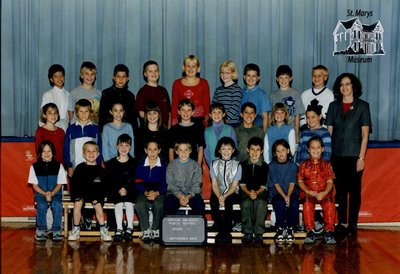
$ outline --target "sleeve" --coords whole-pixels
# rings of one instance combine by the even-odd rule
[[[296,115],[300,115],[300,116],[304,114],[305,112],[305,107],[304,107],[300,92],[298,91],[296,91],[296,97],[295,101],[296,107]]]
[[[274,188],[274,185],[277,183],[279,183],[276,174],[277,176],[277,171],[274,165],[270,165],[269,167],[269,171],[268,178],[269,178],[268,183],[268,188]]]
[[[199,123],[197,129],[198,127],[198,134],[197,132],[198,140],[198,145],[199,147],[203,147],[204,148],[206,146],[205,141],[204,135],[205,129],[203,125]],[[210,153],[212,153],[211,151]]]
[[[180,98],[179,93],[180,89],[179,88],[179,83],[180,79],[178,79],[174,81],[172,88],[172,93],[171,112],[171,119],[172,125],[174,125],[178,123],[178,111],[177,111]]]
[[[234,117],[241,113],[240,112],[242,96],[242,91],[240,87],[238,85],[236,88],[232,90],[232,93],[236,93],[238,95],[236,96],[232,96],[232,101],[230,106],[228,110],[226,111],[228,112],[227,115],[229,117]]]
[[[236,151],[237,149],[237,139],[235,131],[233,127],[231,127],[230,136],[234,142],[236,146]]]
[[[214,93],[212,99],[211,103],[212,101],[212,105],[213,104],[218,102],[218,94],[219,88],[217,88]]]
[[[128,128],[128,135],[132,138],[131,149],[129,153],[132,158],[135,158],[135,138],[132,126],[128,123],[127,122]]]
[[[135,111],[139,112],[140,111],[144,111],[145,109],[145,97],[143,89],[143,88],[144,87],[140,88],[137,94],[136,99],[135,105],[134,107]]]
[[[40,127],[36,129],[35,136],[35,152],[37,153],[40,142],[43,140],[43,137],[41,133]],[[40,156],[38,155],[37,155],[38,157]]]
[[[111,156],[109,152],[110,150],[110,141],[109,134],[110,136],[109,128],[106,124],[103,129],[102,136],[102,155],[105,163],[111,159]]]
[[[246,170],[247,172],[246,168],[243,168],[243,167],[245,164],[245,162],[241,162],[240,164],[242,172],[240,181],[239,182],[239,186],[246,186],[247,182],[247,175]]]
[[[67,174],[64,168],[63,167],[61,163],[60,166],[57,179],[57,184],[67,184]]]
[[[297,180],[299,181],[303,181],[305,180],[304,175],[304,162],[302,162],[299,167],[297,175]]]
[[[204,150],[204,157],[206,161],[207,164],[210,168],[211,169],[212,162],[211,158],[212,160],[210,149],[210,145],[206,143]],[[207,140],[206,136],[208,131],[213,129],[211,128],[213,127],[211,127],[207,128],[204,132],[204,139]]]
[[[29,184],[38,184],[38,180],[34,169],[32,164],[30,167],[28,181]]]
[[[166,175],[167,189],[168,193],[174,194],[175,195],[179,193],[179,191],[176,186],[174,176],[173,165],[172,167],[173,163],[172,161],[168,166],[167,168]]]
[[[365,107],[363,109],[361,119],[361,126],[369,126],[370,128],[370,132],[372,132],[371,126],[372,128],[371,117],[369,103],[365,102]]]
[[[64,161],[66,168],[68,168],[72,167],[71,157],[70,153],[71,135],[71,126],[69,126],[65,134],[64,147]]]
[[[194,165],[194,167],[192,179],[190,188],[188,192],[192,194],[201,194],[202,173],[200,166],[199,166],[196,161],[193,165]]]
[[[104,91],[103,90],[102,95],[100,100],[99,113],[99,123],[100,131],[102,131],[104,126],[107,122],[108,112],[107,107],[108,109],[107,102],[107,97]]]
[[[240,164],[238,165],[238,169],[235,175],[234,180],[239,181],[241,180],[242,176],[242,168]]]
[[[269,145],[268,134],[266,131],[264,138],[264,148],[263,155],[264,160],[268,165],[271,162],[269,150],[270,150]]]
[[[324,141],[324,146],[323,159],[327,161],[330,161],[332,151],[331,136],[330,136],[328,131],[326,130],[324,130],[324,132],[321,137],[322,137],[323,143]]]
[[[96,133],[95,133],[97,141],[97,144],[99,148],[99,155],[96,160],[97,164],[100,165],[101,165],[102,161],[103,161],[102,150],[102,140],[101,136],[100,129],[96,124],[95,126],[94,124],[95,128]]]
[[[163,167],[159,170],[161,171],[160,178],[160,186],[158,190],[161,194],[165,194],[167,191],[166,174],[166,168],[165,166],[161,166]]]
[[[267,112],[271,112],[272,108],[271,103],[269,99],[269,98],[264,90],[260,90],[263,92],[261,93],[263,98],[262,99],[260,103],[261,103],[261,113]]]
[[[291,129],[288,136],[288,142],[290,147],[290,151],[293,157],[295,155],[296,151],[296,137],[295,130],[293,129]]]
[[[334,125],[333,121],[334,115],[334,105],[336,101],[334,101],[330,103],[328,109],[326,116],[325,124],[328,126],[332,126]]]
[[[216,174],[215,176],[214,166],[213,162],[214,164],[214,160],[209,167],[209,171],[210,177],[211,179],[215,178]]]
[[[203,99],[204,113],[205,119],[208,116],[210,108],[210,90],[209,85],[207,80],[203,79],[204,85],[204,90],[202,91]]]

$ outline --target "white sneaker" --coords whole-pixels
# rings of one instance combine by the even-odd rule
[[[68,241],[74,241],[79,240],[80,236],[80,228],[78,227],[73,227],[68,237]]]
[[[242,224],[239,222],[237,223],[233,226],[232,230],[236,232],[241,232],[242,230]]]
[[[151,238],[155,241],[159,241],[160,235],[160,233],[158,229],[156,230],[152,230],[151,233]]]
[[[152,231],[150,229],[146,229],[148,230],[142,231],[142,233],[140,237],[142,240],[143,241],[150,241],[152,238]]]
[[[107,228],[105,227],[103,228],[101,228],[100,231],[101,240],[106,241],[112,241],[112,237],[110,236]]]

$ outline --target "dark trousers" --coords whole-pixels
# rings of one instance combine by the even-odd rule
[[[349,226],[356,227],[358,222],[358,216],[361,204],[361,182],[363,171],[357,172],[356,168],[358,159],[357,157],[342,157],[332,156],[331,160],[334,172],[336,177],[334,181],[336,189],[336,195],[335,202],[338,203],[338,222],[341,224],[349,223]]]
[[[293,227],[292,228],[296,226],[298,221],[299,203],[298,196],[296,195],[292,195],[291,194],[289,207],[286,206],[286,203],[282,196],[278,194],[273,197],[272,202],[276,217],[276,227],[280,228],[291,227]]]
[[[224,206],[225,210],[220,210],[219,204],[219,200],[216,195],[212,192],[210,199],[211,212],[212,218],[218,227],[218,231],[223,232],[231,232],[232,228],[232,221],[240,221],[234,216],[239,216],[233,210],[233,205],[239,203],[239,198],[238,194],[234,193],[228,196],[225,200]]]
[[[203,198],[198,194],[197,194],[189,200],[189,205],[192,210],[188,212],[191,215],[200,215],[204,216],[205,212],[205,206]],[[172,194],[168,194],[165,200],[164,208],[165,210],[165,215],[176,215],[181,205],[180,204],[179,200],[176,196]]]

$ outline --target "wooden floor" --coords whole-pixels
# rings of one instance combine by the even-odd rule
[[[238,243],[228,244],[209,244],[203,247],[168,247],[152,244],[144,244],[137,238],[128,243],[103,243],[96,237],[81,238],[80,242],[72,243],[66,241],[58,243],[48,240],[43,243],[36,243],[34,239],[34,227],[8,225],[3,223],[1,231],[1,273],[156,273],[296,273],[372,273],[377,274],[400,273],[400,229],[360,229],[357,239],[351,240],[347,239],[334,246],[327,246],[322,241],[312,246],[305,246],[302,240],[298,240],[290,246],[278,246],[268,239],[260,246],[244,246]]]

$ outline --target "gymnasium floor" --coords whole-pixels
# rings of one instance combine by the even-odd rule
[[[360,229],[356,239],[346,239],[335,246],[326,246],[324,242],[317,243],[312,246],[305,246],[302,239],[298,239],[292,246],[278,246],[270,239],[265,239],[263,244],[259,246],[243,246],[238,240],[231,244],[209,244],[203,247],[167,247],[156,244],[144,244],[137,238],[128,243],[102,243],[98,237],[83,237],[79,242],[71,243],[65,241],[57,243],[48,240],[42,243],[36,243],[34,239],[34,224],[1,223],[1,273],[158,273],[310,273],[372,273],[383,274],[400,273],[400,227],[394,227],[379,228],[373,227],[364,227]]]

